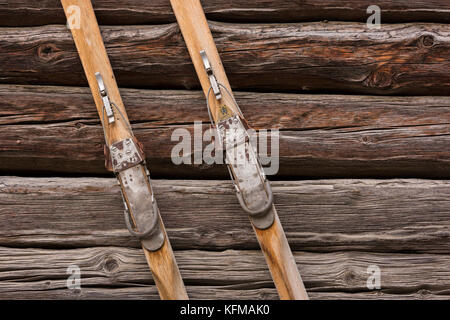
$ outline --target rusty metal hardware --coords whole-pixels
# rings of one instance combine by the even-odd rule
[[[138,147],[136,143],[135,144],[136,139],[130,138],[113,143],[110,147],[110,153],[112,162],[113,172],[120,172],[137,165],[143,162],[145,158],[143,152]]]
[[[156,251],[163,246],[165,239],[165,235],[161,228],[160,216],[159,211],[154,195],[151,184],[150,176],[145,161],[145,156],[142,146],[134,136],[130,125],[120,110],[113,102],[109,100],[108,94],[101,75],[96,72],[96,76],[103,101],[102,123],[105,136],[105,158],[106,156],[105,166],[115,174],[121,188],[122,197],[125,209],[124,212],[125,222],[129,232],[140,240],[145,248],[150,251]],[[115,108],[118,114],[126,125],[132,138],[128,138],[112,143],[108,148],[106,139],[105,124],[103,120],[104,111],[108,117],[108,125],[115,124],[113,108]]]
[[[214,94],[215,95],[217,100],[220,100],[222,97],[217,80],[215,76],[211,66],[205,50],[201,50],[200,53],[207,74]]]
[[[273,204],[273,195],[270,184],[265,175],[263,168],[255,151],[252,147],[243,115],[234,97],[228,89],[220,83],[217,82],[205,51],[200,52],[207,73],[210,79],[211,85],[206,97],[208,112],[212,126],[216,127],[220,145],[224,150],[227,162],[227,167],[233,182],[239,202],[244,211],[248,213],[253,224],[256,228],[264,230],[270,227],[274,222],[275,217],[272,210]],[[232,112],[230,108],[225,105],[221,105],[222,115],[217,125],[214,123],[211,113],[209,99],[212,90],[219,104],[222,98],[221,87],[230,96],[239,113]]]
[[[130,138],[113,143],[110,148],[110,152],[112,165],[121,187],[123,200],[125,208],[124,214],[126,225],[131,234],[141,240],[144,247],[150,251],[157,251],[164,243],[165,237],[160,227],[160,221],[158,208],[151,185],[150,176],[145,164],[145,157],[134,138]]]
[[[114,123],[115,119],[114,118],[114,113],[112,108],[111,105],[107,89],[104,83],[102,75],[98,72],[95,75],[100,93],[101,97],[103,101],[103,108],[105,109],[108,119],[108,123]]]
[[[238,115],[235,115],[220,122],[217,126],[223,141],[222,144],[226,153],[227,166],[235,186],[237,197],[241,206],[249,215],[256,227],[260,229],[265,229],[271,226],[274,220],[274,215],[270,213],[273,203],[273,193],[270,184],[265,175],[257,155],[250,142],[250,138],[243,123]]]
[[[112,167],[121,187],[122,195],[125,209],[124,211],[125,223],[130,233],[138,238],[146,249],[150,251],[155,251],[161,248],[165,241],[165,237],[160,226],[160,217],[158,208],[151,185],[150,176],[145,164],[145,156],[136,139],[133,137],[113,143],[110,147],[110,152]]]

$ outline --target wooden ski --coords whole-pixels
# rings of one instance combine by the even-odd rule
[[[108,168],[114,172],[121,187],[125,210],[125,218],[126,224],[131,233],[140,239],[148,263],[160,295],[161,299],[188,299],[184,285],[154,197],[142,147],[133,134],[119,91],[100,32],[91,1],[87,0],[61,0],[84,70],[101,120],[105,136],[105,158]]]
[[[281,299],[309,299],[281,224],[274,206],[272,192],[257,156],[252,149],[247,132],[248,126],[235,100],[206,19],[200,0],[171,0],[172,7],[175,14],[204,92],[212,121],[217,129],[217,135],[226,155],[231,176],[234,181],[239,201],[244,210],[248,213],[258,240],[265,257],[273,279]],[[248,164],[240,164],[231,160],[244,156],[248,160]]]

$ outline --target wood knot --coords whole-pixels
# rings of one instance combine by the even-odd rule
[[[365,136],[364,135],[361,139],[363,144],[369,144],[370,142],[370,141],[369,137]]]
[[[433,46],[435,42],[434,36],[432,35],[422,35],[419,39],[418,44],[419,42],[419,47],[421,47],[428,48]]]
[[[429,290],[425,289],[422,289],[418,291],[418,292],[422,299],[425,299],[432,294],[431,293]]]
[[[48,61],[56,57],[58,51],[59,51],[57,47],[55,45],[51,44],[41,44],[37,49],[37,54],[39,58],[43,60]]]
[[[391,86],[393,82],[393,76],[391,72],[387,70],[382,70],[380,71],[374,71],[369,77],[366,82],[367,85],[371,87],[380,88],[387,88]]]
[[[343,276],[345,283],[346,283],[350,285],[357,283],[358,281],[357,273],[353,270],[349,269],[351,270],[347,270],[344,274],[344,278]]]
[[[104,263],[104,270],[108,273],[112,273],[116,271],[119,267],[119,263],[118,262],[115,258],[109,257],[107,257]]]

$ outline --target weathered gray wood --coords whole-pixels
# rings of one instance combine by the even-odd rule
[[[18,290],[2,293],[0,299],[15,299],[22,300],[27,299],[38,300],[71,299],[106,300],[156,300],[160,298],[154,286],[143,285],[138,287],[108,288],[85,288],[80,291],[76,290],[72,291],[67,289],[51,290],[45,291],[32,289],[25,291]],[[186,286],[190,299],[205,300],[278,300],[276,289],[266,288],[246,290],[240,289],[230,289],[218,286]],[[413,293],[393,294],[376,291],[360,293],[328,292],[308,292],[309,297],[312,299],[331,300],[342,299],[348,300],[353,299],[368,300],[366,299],[401,300],[449,300],[449,295],[436,295],[431,293],[425,288]],[[16,288],[20,289],[21,287],[13,283]]]
[[[319,1],[311,0],[293,1],[275,0],[203,0],[202,3],[208,18],[215,20],[253,22],[263,22],[331,20],[365,21],[368,16],[366,9],[375,2],[367,0],[353,0],[344,4],[340,2],[331,0],[323,0]],[[93,4],[100,23],[109,25],[118,24],[149,24],[171,22],[175,20],[169,3],[165,0],[94,0]],[[19,26],[42,25],[53,23],[64,23],[65,19],[58,0],[37,1],[33,0],[17,0],[0,3],[0,26]],[[440,22],[449,22],[450,4],[445,0],[395,0],[379,0],[375,3],[382,8],[382,21],[389,22],[423,21]]]
[[[340,250],[360,250],[382,252],[398,252],[449,253],[450,221],[450,182],[435,180],[338,180],[282,181],[272,182],[277,210],[292,249],[325,252]],[[92,178],[38,178],[0,177],[0,245],[15,247],[59,247],[128,246],[139,247],[138,242],[130,236],[124,225],[122,203],[119,190],[114,179]],[[258,245],[246,216],[239,205],[230,182],[225,181],[153,180],[159,206],[173,246],[178,249],[257,249]]]
[[[30,292],[39,293],[39,298],[121,298],[130,293],[129,298],[157,298],[151,277],[144,258],[139,249],[108,247],[65,250],[19,249],[1,247],[0,252],[0,298],[30,298]],[[309,292],[316,298],[348,298],[351,293],[359,298],[382,298],[384,294],[389,298],[411,298],[415,296],[423,298],[450,298],[450,272],[448,268],[450,261],[450,255],[416,254],[379,254],[358,252],[313,253],[296,252],[295,258]],[[176,255],[183,278],[188,286],[190,296],[194,298],[221,299],[230,298],[233,290],[240,294],[235,298],[276,298],[269,272],[259,251],[240,251],[228,250],[221,252],[191,251],[177,251]],[[78,266],[81,271],[81,290],[67,290],[67,268],[72,265]],[[367,268],[374,265],[379,267],[381,272],[381,290],[372,291],[367,288]]]
[[[280,177],[403,177],[450,178],[450,97],[390,97],[323,95],[267,94],[237,92],[236,96],[249,123],[257,129],[275,128],[280,130]],[[36,171],[105,174],[103,149],[104,139],[90,91],[86,88],[23,86],[1,85],[0,91],[0,168],[3,172],[20,171]],[[153,177],[229,178],[224,166],[194,165],[175,166],[171,160],[172,149],[179,141],[170,141],[174,129],[187,128],[192,134],[194,121],[203,121],[205,129],[209,128],[205,101],[201,92],[181,91],[161,91],[122,89],[122,95],[137,136],[144,144]]]
[[[438,95],[449,95],[450,77],[448,71],[450,67],[450,24],[383,24],[381,29],[368,29],[365,23],[310,23],[288,24],[231,24],[211,22],[210,25],[232,86],[237,89],[255,89],[259,91],[338,92],[381,94]],[[149,26],[119,26],[102,28],[105,44],[119,84],[126,87],[181,88],[195,88],[199,86],[186,47],[176,24]],[[51,25],[34,28],[3,28],[0,34],[0,83],[11,83],[73,85],[87,85],[69,30],[64,26]]]

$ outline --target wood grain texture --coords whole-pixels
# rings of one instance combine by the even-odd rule
[[[127,125],[129,121],[109,59],[92,6],[91,1],[87,0],[60,0],[63,6],[68,19],[70,19],[72,13],[71,9],[72,5],[80,9],[79,26],[75,25],[70,29],[77,51],[97,109],[99,118],[104,120],[106,111],[103,111],[104,106],[95,74],[100,73],[103,79],[105,87],[108,92],[108,99],[115,104],[122,114],[124,119],[120,118],[115,110],[114,124],[109,125],[106,120],[103,124],[105,128],[105,139],[109,146],[115,142],[132,137],[132,133],[128,130]]]
[[[40,299],[158,299],[157,293],[151,276],[147,271],[146,262],[139,249],[112,247],[97,247],[81,249],[61,250],[12,248],[0,247],[0,299],[24,299],[31,298],[33,294]],[[450,299],[450,272],[447,267],[450,262],[450,255],[420,254],[383,254],[360,252],[338,252],[330,253],[296,252],[294,256],[298,266],[304,276],[305,283],[313,299]],[[269,272],[259,251],[250,251],[229,250],[218,252],[189,250],[175,252],[184,279],[190,296],[197,299],[276,299],[277,295],[274,289]],[[71,265],[77,265],[81,271],[81,290],[68,290],[66,286],[67,268]],[[372,265],[379,266],[381,273],[381,290],[369,290],[366,285],[368,276],[367,268]]]
[[[71,300],[79,299],[94,300],[143,300],[158,299],[158,294],[155,287],[151,286],[139,286],[115,288],[85,288],[80,291],[72,291],[65,289],[59,289],[44,291],[39,288],[35,289],[31,288],[25,291],[20,291],[21,286],[16,283],[7,283],[8,287],[13,289],[4,293],[0,299],[6,299],[10,300],[14,299],[21,300],[27,299],[32,300],[42,299],[49,300],[60,299]],[[246,289],[230,289],[218,286],[187,286],[191,299],[203,300],[277,300],[278,296],[275,289],[267,288],[244,290]],[[374,300],[449,300],[448,295],[438,294],[434,294],[426,289],[420,289],[416,292],[410,293],[394,294],[381,292],[377,290],[370,292],[359,293],[345,292],[311,292],[311,299],[332,300],[365,300],[369,299]]]
[[[419,178],[450,179],[449,131],[450,127],[450,3],[446,0],[380,0],[375,3],[381,7],[382,30],[368,30],[365,24],[372,1],[352,0],[343,4],[335,1],[227,0],[201,0],[228,73],[246,118],[258,129],[273,127],[281,129],[280,170],[277,179],[322,178]],[[450,225],[450,180],[354,180],[272,181],[279,215],[292,249],[298,266],[311,299],[450,299],[449,255]],[[0,299],[159,299],[159,295],[138,241],[131,237],[125,227],[119,190],[112,178],[32,178],[0,176],[0,257]],[[0,4],[0,175],[104,175],[103,136],[94,103],[84,74],[59,0],[16,0]],[[202,165],[172,166],[170,135],[176,127],[193,131],[193,121],[208,121],[203,94],[199,91],[181,91],[200,87],[168,0],[92,0],[98,17],[105,40],[120,86],[155,90],[121,89],[135,132],[144,143],[153,177],[191,179],[229,178],[225,167]],[[154,180],[155,191],[191,299],[278,299],[278,295],[246,216],[242,213],[229,181]],[[82,291],[66,289],[67,268],[71,263],[82,266]],[[382,267],[382,290],[369,291],[366,287],[368,265]],[[255,92],[320,93],[316,94],[259,93]]]
[[[128,129],[129,121],[127,115],[103,41],[91,2],[86,0],[60,0],[63,6],[68,19],[70,19],[72,5],[80,9],[79,26],[71,26],[71,32],[91,90],[97,109],[100,118],[103,123],[105,139],[108,148],[112,143],[133,137],[133,133]],[[165,238],[164,244],[157,251],[148,251],[143,243],[143,249],[160,294],[161,299],[168,300],[186,300],[188,297],[169,241],[162,221],[159,217],[160,230]],[[98,71],[101,75],[110,100],[116,107],[114,111],[114,124],[109,124],[104,115],[104,106],[96,78]],[[141,175],[147,180],[147,175],[144,167],[141,163]],[[151,187],[147,182],[147,193],[151,195]],[[124,199],[128,194],[124,192]],[[133,217],[133,211],[129,214]]]
[[[450,97],[390,97],[319,95],[270,94],[237,92],[236,97],[250,125],[257,129],[275,128],[280,130],[280,177],[397,177],[450,178],[450,135]],[[105,174],[103,148],[104,141],[103,134],[90,92],[85,88],[0,85],[0,169],[4,172],[63,172],[88,174]],[[195,91],[161,91],[122,89],[121,92],[137,137],[143,142],[153,177],[228,178],[228,173],[222,166],[196,165],[172,165],[171,150],[179,141],[171,141],[172,132],[178,128],[185,128],[192,132],[194,121],[209,122],[203,93]]]
[[[300,181],[273,181],[272,185],[279,215],[291,247],[295,250],[326,252],[345,250],[388,252],[449,253],[450,223],[450,181],[408,179],[404,180],[322,180]],[[120,246],[140,248],[139,242],[129,235],[123,220],[123,205],[114,179],[96,178],[40,178],[0,177],[0,246],[27,247],[66,248],[104,246]],[[168,229],[168,234],[175,249],[225,250],[230,249],[259,249],[246,215],[242,212],[230,181],[173,180],[152,180],[162,216]]]
[[[233,88],[243,90],[305,92],[430,95],[449,95],[450,81],[449,69],[450,65],[450,24],[383,24],[381,30],[370,30],[362,23],[337,23],[257,24],[233,24],[209,22],[226,71]],[[198,88],[199,84],[183,40],[176,24],[149,26],[115,26],[102,28],[103,36],[119,86],[143,88]],[[34,28],[3,28],[0,34],[0,83],[32,84],[87,85],[69,30],[62,26],[51,25]]]
[[[220,105],[227,105],[235,115],[239,111],[233,101],[233,93],[224,68],[201,4],[200,0],[170,0],[175,15],[184,40],[205,96],[209,100],[211,114],[214,122],[218,123],[220,114],[219,113]],[[214,94],[210,92],[211,84],[200,53],[201,51],[205,51],[215,77],[217,82],[226,88],[231,94],[226,94],[225,90],[221,87],[222,97],[219,101],[214,98]]]
[[[281,300],[310,300],[296,263],[284,230],[274,204],[271,209],[275,220],[270,228],[262,230],[252,224],[252,226],[263,254],[278,293]]]
[[[213,20],[243,22],[291,22],[327,20],[332,21],[366,21],[368,16],[366,9],[374,2],[367,0],[356,0],[348,1],[344,4],[331,0],[323,0],[319,1],[309,0],[296,1],[270,0],[203,0],[202,3],[208,18]],[[110,25],[119,24],[149,24],[173,22],[175,20],[169,2],[165,0],[94,0],[93,4],[100,24]],[[0,3],[0,26],[26,26],[52,24],[56,23],[61,24],[66,22],[58,0],[49,0],[37,2],[33,0],[16,0],[14,1]],[[375,3],[382,8],[382,21],[387,22],[450,22],[450,6],[447,0],[395,0],[379,0]]]

